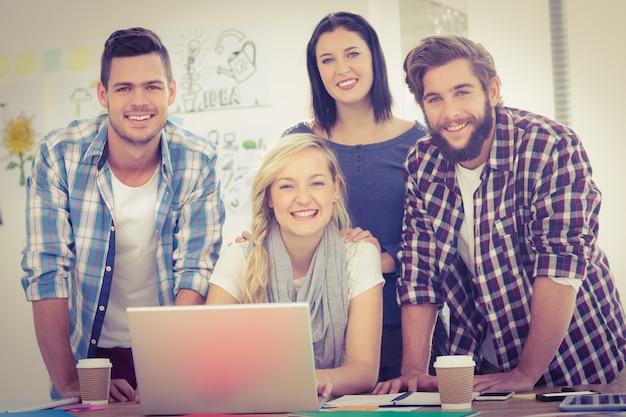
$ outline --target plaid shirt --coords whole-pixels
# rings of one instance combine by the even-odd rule
[[[106,310],[113,272],[115,247],[115,220],[110,166],[106,163],[108,120],[106,115],[87,121],[75,121],[66,128],[51,132],[46,138],[34,158],[31,175],[27,182],[27,208],[26,215],[27,237],[21,266],[25,272],[22,283],[28,301],[68,297],[70,312],[70,342],[76,360],[94,355]],[[218,178],[215,171],[216,155],[214,144],[168,122],[161,133],[161,164],[157,198],[155,231],[157,244],[155,277],[160,305],[172,305],[178,289],[192,289],[206,297],[209,286],[208,281],[221,246],[221,228],[225,217]]]
[[[407,185],[403,241],[399,255],[404,269],[398,285],[398,301],[403,304],[448,304],[450,308],[450,350],[452,354],[472,354],[480,366],[478,352],[487,330],[491,331],[499,369],[506,371],[516,367],[529,331],[531,298],[535,277],[572,278],[583,280],[568,333],[538,385],[571,385],[610,382],[623,367],[626,355],[625,320],[620,299],[604,253],[597,245],[598,223],[601,195],[592,179],[589,160],[578,137],[569,129],[540,116],[515,109],[499,108],[496,112],[496,133],[490,154],[481,175],[481,184],[474,195],[475,215],[475,271],[469,271],[457,252],[458,237],[463,218],[463,205],[453,166],[443,158],[429,136],[417,142],[409,152],[405,165],[405,178]]]

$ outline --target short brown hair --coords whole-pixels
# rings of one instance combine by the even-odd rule
[[[424,88],[423,78],[428,69],[444,65],[455,59],[468,59],[474,74],[479,80],[484,91],[486,92],[494,78],[498,78],[494,60],[490,53],[480,44],[460,36],[432,36],[423,39],[416,47],[409,52],[404,61],[404,70],[406,74],[406,82],[417,103],[423,106]]]
[[[108,90],[108,83],[110,75],[112,59],[118,57],[131,57],[145,55],[155,53],[160,56],[164,66],[168,82],[171,82],[173,78],[170,58],[167,50],[156,33],[150,30],[138,27],[114,31],[106,41],[101,59],[101,71],[100,80],[104,88]]]

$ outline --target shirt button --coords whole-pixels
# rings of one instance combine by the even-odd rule
[[[115,226],[111,226],[110,230],[113,232],[114,230],[115,232]]]
[[[108,273],[109,272],[111,271],[111,267],[110,266],[106,266],[105,269]]]
[[[91,339],[90,343],[93,345],[94,345],[98,342],[94,339]]]
[[[101,306],[103,305],[99,306],[99,310],[102,311],[106,310],[105,309],[105,306]]]

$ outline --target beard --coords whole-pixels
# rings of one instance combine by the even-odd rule
[[[454,164],[458,162],[470,161],[476,158],[480,155],[484,142],[489,138],[493,128],[494,120],[492,109],[488,100],[485,101],[484,116],[481,120],[473,118],[466,121],[475,127],[466,145],[460,149],[453,148],[441,133],[444,127],[432,127],[427,119],[427,125],[433,141],[443,155],[450,163]]]

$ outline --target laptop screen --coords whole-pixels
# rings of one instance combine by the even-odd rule
[[[141,307],[128,308],[133,353],[143,413],[148,415],[202,413],[280,413],[292,411],[317,411],[319,407],[316,386],[313,352],[308,303],[267,303],[254,304],[195,306]]]

